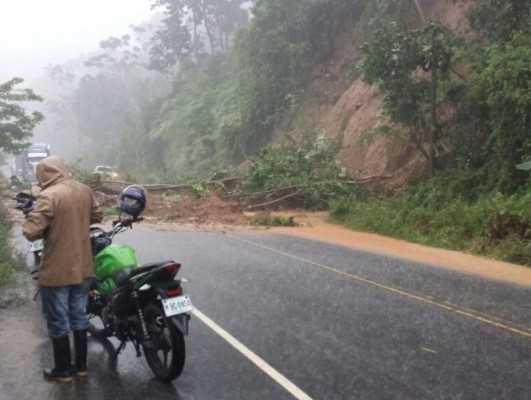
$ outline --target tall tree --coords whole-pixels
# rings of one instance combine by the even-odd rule
[[[27,140],[32,136],[34,127],[44,118],[39,111],[27,112],[21,103],[25,102],[42,101],[42,98],[34,93],[31,89],[19,89],[14,87],[24,82],[23,78],[14,78],[0,85],[0,148],[9,152],[17,152],[27,146]]]
[[[365,82],[378,85],[384,97],[384,110],[393,122],[406,129],[411,141],[425,156],[428,161],[428,173],[432,175],[436,152],[436,147],[440,138],[438,112],[439,106],[446,94],[437,92],[443,81],[449,82],[449,75],[453,54],[457,39],[449,28],[431,22],[422,28],[411,32],[403,33],[396,24],[391,23],[378,32],[375,41],[362,47],[364,58],[360,66]],[[430,74],[421,74],[422,69]]]
[[[510,40],[512,36],[515,32],[531,32],[531,2],[527,0],[483,0],[479,1],[465,0],[472,4],[468,12],[471,27],[478,36],[486,41],[497,42]]]
[[[164,17],[160,29],[156,31],[152,39],[152,47],[150,52],[151,58],[150,67],[157,70],[164,71],[168,70],[175,66],[177,63],[189,60],[193,50],[193,46],[188,19],[186,15],[186,0],[155,0],[152,6],[153,9],[158,8],[163,8]]]
[[[162,70],[168,70],[178,63],[192,59],[198,64],[202,59],[206,51],[211,54],[227,51],[231,36],[248,22],[248,13],[242,8],[243,0],[154,0],[152,8],[163,8],[165,17],[159,30],[155,33],[152,43],[152,68]]]

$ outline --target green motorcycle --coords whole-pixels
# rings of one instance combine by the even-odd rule
[[[90,233],[93,255],[95,279],[89,294],[87,312],[90,322],[89,332],[96,337],[105,338],[114,336],[121,342],[110,360],[116,362],[119,354],[129,341],[133,343],[138,358],[142,355],[141,348],[150,368],[158,379],[171,382],[181,374],[185,361],[185,343],[184,336],[188,334],[188,327],[192,306],[189,296],[183,294],[182,284],[187,280],[175,278],[182,264],[172,261],[157,262],[138,266],[134,249],[126,244],[111,244],[115,235],[132,227],[134,223],[140,222],[142,217],[116,220],[111,230],[107,232],[100,228],[92,228]]]

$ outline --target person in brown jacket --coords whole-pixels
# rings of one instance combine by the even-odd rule
[[[23,234],[30,241],[44,238],[44,247],[40,264],[38,281],[42,297],[43,309],[46,315],[48,333],[52,341],[55,365],[53,369],[44,368],[43,373],[45,379],[68,382],[72,380],[73,372],[71,364],[69,333],[73,331],[75,355],[75,370],[78,376],[85,376],[87,372],[87,335],[88,321],[86,313],[87,294],[93,274],[93,268],[89,230],[91,224],[101,222],[103,216],[90,188],[74,180],[62,160],[52,155],[37,163],[36,176],[40,190],[34,208],[29,214],[23,225]]]

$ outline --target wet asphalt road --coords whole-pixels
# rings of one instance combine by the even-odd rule
[[[120,356],[117,365],[108,364],[109,356],[116,343],[91,340],[89,344],[90,377],[67,385],[42,382],[39,369],[51,359],[51,349],[34,306],[30,329],[36,348],[26,349],[30,371],[19,382],[15,377],[20,371],[0,364],[0,399],[110,399],[114,400],[159,399],[289,399],[293,397],[282,384],[288,382],[296,386],[300,395],[317,399],[531,399],[531,290],[323,243],[261,232],[223,233],[153,231],[136,227],[117,238],[116,242],[126,242],[135,246],[140,263],[174,258],[183,263],[180,276],[192,280],[185,288],[195,307],[272,367],[280,376],[273,379],[197,317],[192,317],[187,344],[187,359],[183,375],[171,385],[155,381],[143,358],[136,358],[131,344]],[[16,315],[16,309],[6,316],[0,322],[11,321]]]

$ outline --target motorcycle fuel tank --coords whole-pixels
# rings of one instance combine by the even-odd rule
[[[94,273],[98,279],[103,280],[110,277],[114,277],[116,273],[127,267],[133,268],[138,265],[134,249],[130,246],[126,244],[113,244],[106,247],[97,254],[93,259],[94,267]]]

